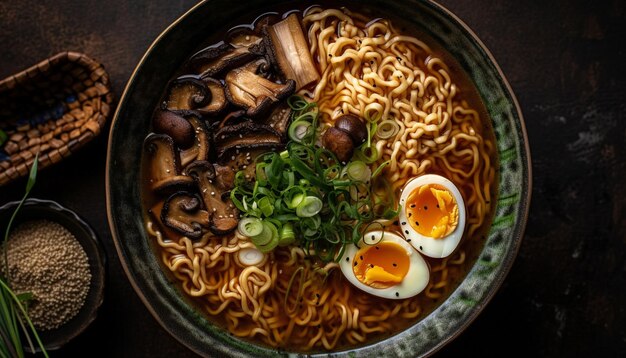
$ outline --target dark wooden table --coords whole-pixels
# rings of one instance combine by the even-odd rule
[[[518,257],[504,285],[476,321],[458,338],[439,352],[438,356],[539,356],[626,356],[626,39],[626,3],[622,1],[515,1],[485,0],[460,2],[440,1],[472,27],[493,53],[509,80],[523,110],[530,139],[534,176],[531,211],[525,237]],[[112,1],[0,1],[0,79],[61,51],[73,50],[87,53],[103,63],[111,76],[114,91],[119,97],[133,69],[149,45],[164,28],[194,4],[194,0]],[[85,148],[60,164],[41,172],[32,196],[57,201],[80,213],[93,227],[103,241],[109,259],[105,301],[95,322],[80,336],[52,355],[57,356],[156,357],[192,356],[191,352],[168,335],[148,312],[128,283],[116,255],[106,218],[104,183],[107,131]],[[25,181],[0,188],[0,204],[20,197]]]

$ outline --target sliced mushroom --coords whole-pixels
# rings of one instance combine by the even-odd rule
[[[248,46],[244,46],[235,48],[229,44],[222,43],[217,46],[213,46],[203,50],[192,56],[189,61],[189,65],[194,72],[198,74],[203,78],[208,77],[212,77],[220,73],[231,69],[246,63],[259,56],[257,52],[250,49],[262,41],[259,41]]]
[[[319,75],[313,61],[308,44],[296,13],[292,13],[283,20],[271,26],[266,27],[266,33],[265,42],[268,53],[273,62],[281,71],[286,78],[294,80],[296,84],[295,90],[297,91],[320,79]]]
[[[235,48],[244,47],[249,47],[261,43],[262,39],[262,35],[254,30],[250,25],[241,25],[230,29],[226,36],[226,40],[229,44]]]
[[[292,111],[288,104],[285,101],[276,106],[270,114],[262,123],[274,129],[281,135],[283,139],[286,139],[286,136],[288,129]]]
[[[231,232],[237,227],[238,219],[238,211],[222,187],[226,184],[219,181],[214,167],[211,163],[205,161],[196,161],[186,168],[187,173],[196,181],[202,195],[205,206],[210,215],[209,224],[210,231],[217,235],[222,235]]]
[[[268,65],[264,59],[260,59],[244,66],[230,71],[226,76],[226,95],[228,100],[232,103],[245,109],[247,115],[254,116],[268,109],[269,105],[278,101],[288,96],[294,92],[295,84],[294,80],[287,80],[285,84],[276,83],[257,74],[260,67]]]
[[[210,135],[202,120],[195,116],[188,116],[187,120],[189,121],[195,134],[194,144],[190,148],[180,152],[181,167],[185,167],[194,160],[208,160],[210,153]]]
[[[167,97],[165,103],[166,108],[171,111],[183,111],[194,110],[208,105],[211,101],[211,93],[203,81],[194,77],[185,76],[175,80],[170,84]]]
[[[272,25],[280,21],[281,21],[281,14],[277,12],[268,12],[259,16],[253,21],[253,25],[254,31],[258,33],[262,33],[263,29],[268,26]]]
[[[213,164],[215,170],[218,188],[224,191],[229,191],[234,188],[235,172],[229,166],[225,166],[217,164]]]
[[[224,87],[221,82],[215,79],[211,78],[204,78],[203,81],[207,89],[211,95],[211,100],[204,106],[196,109],[197,111],[204,115],[215,115],[221,112],[225,108],[227,104],[227,100],[225,95],[225,91]]]
[[[209,227],[209,212],[202,209],[202,202],[200,198],[195,195],[185,192],[179,192],[170,196],[164,203],[161,213],[161,221],[168,227],[190,238],[198,238],[202,236],[204,229]]]
[[[163,134],[151,134],[144,140],[144,148],[146,161],[144,165],[147,165],[145,173],[147,175],[151,190],[160,193],[170,193],[177,188],[193,186],[193,181],[189,176],[180,175],[180,168],[179,159],[174,147],[174,143],[171,137]]]
[[[228,151],[232,149],[236,150],[253,146],[264,145],[269,145],[274,146],[282,143],[282,135],[277,131],[269,126],[257,123],[251,120],[247,120],[238,124],[224,127],[218,130],[215,134],[214,140],[218,158],[222,156]]]
[[[188,149],[194,142],[194,130],[192,125],[183,117],[169,111],[157,111],[153,119],[153,128],[156,133],[161,133],[170,136],[178,147],[182,149]]]
[[[246,116],[246,111],[244,110],[237,110],[226,115],[223,120],[219,122],[218,128],[224,128],[225,126],[238,124],[248,119]]]
[[[171,240],[177,240],[184,235],[179,232],[172,229],[168,226],[164,224],[161,218],[162,213],[165,201],[160,199],[156,204],[149,209],[149,213],[153,219],[153,224],[156,224],[158,228],[164,236]]]

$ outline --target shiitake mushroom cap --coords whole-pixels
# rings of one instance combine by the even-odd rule
[[[154,132],[165,134],[171,137],[175,144],[182,149],[186,149],[193,145],[195,133],[193,127],[189,121],[183,117],[169,111],[158,111],[153,118],[153,126]]]
[[[355,146],[353,140],[350,135],[346,132],[340,129],[333,127],[327,129],[322,138],[322,143],[324,147],[334,153],[338,160],[343,163],[346,163],[352,158]]]
[[[364,122],[358,117],[352,114],[345,114],[338,118],[335,122],[335,127],[344,131],[349,134],[354,142],[355,146],[359,146],[367,140],[367,128]]]

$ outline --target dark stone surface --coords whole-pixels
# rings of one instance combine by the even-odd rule
[[[534,181],[532,205],[525,238],[518,257],[505,283],[477,320],[461,335],[436,355],[441,357],[466,355],[477,356],[626,356],[626,58],[626,3],[622,1],[539,1],[505,2],[494,0],[464,2],[440,1],[454,12],[474,30],[495,56],[518,98],[526,120],[533,160]],[[70,50],[84,52],[103,62],[111,77],[114,91],[119,97],[133,69],[151,42],[171,22],[193,5],[195,1],[43,1],[0,1],[0,79],[61,51]],[[109,259],[106,297],[98,318],[84,333],[51,356],[179,357],[193,355],[161,329],[131,288],[117,259],[106,219],[104,179],[107,135],[103,134],[85,148],[60,164],[41,172],[32,196],[57,201],[78,212],[91,224],[104,243]],[[25,184],[23,180],[0,189],[0,203],[18,199]]]

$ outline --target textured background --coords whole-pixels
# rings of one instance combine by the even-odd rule
[[[441,0],[442,4],[454,12],[476,32],[496,58],[518,98],[526,120],[533,161],[534,182],[529,222],[519,255],[505,283],[477,320],[457,339],[437,353],[438,358],[471,353],[476,356],[626,356],[626,137],[626,3],[622,1],[515,1],[481,0],[460,2]],[[0,79],[61,51],[70,50],[84,52],[103,62],[111,77],[118,99],[132,71],[146,49],[161,31],[196,2],[163,0],[147,1],[18,1],[0,0]],[[104,243],[109,259],[106,297],[98,318],[84,333],[51,356],[169,357],[192,356],[191,352],[171,338],[152,318],[130,286],[117,259],[106,219],[104,178],[107,140],[105,134],[65,161],[41,173],[32,196],[57,201],[77,211],[90,222]],[[0,188],[0,204],[17,198],[23,190],[24,181]]]

